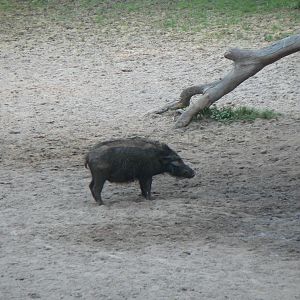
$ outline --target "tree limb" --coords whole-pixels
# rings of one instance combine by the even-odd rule
[[[232,60],[234,63],[234,67],[224,78],[217,82],[215,82],[210,85],[205,85],[209,87],[201,92],[203,95],[180,116],[175,125],[176,128],[187,126],[191,122],[192,118],[196,115],[203,109],[211,105],[222,97],[230,92],[247,79],[255,74],[268,65],[290,54],[300,51],[300,34],[296,35],[293,35],[278,41],[270,46],[257,50],[230,49],[224,54],[225,58]],[[179,102],[189,105],[191,97],[196,94],[200,94],[197,89],[193,87],[183,91],[181,95],[186,94],[186,91],[194,91],[195,93],[190,92],[186,98],[184,98],[189,100],[184,101],[180,100]]]
[[[254,75],[266,66],[284,57],[296,52],[300,51],[300,34],[293,35],[278,41],[270,46],[256,50],[236,49],[238,48],[229,49],[224,55],[224,57],[233,61],[233,68],[223,79],[211,83],[197,86],[193,86],[186,89],[181,93],[179,101],[170,104],[164,107],[164,111],[160,112],[161,113],[168,110],[172,110],[189,106],[189,107],[178,119],[175,125],[176,128],[187,126],[191,122],[192,118],[196,115],[203,109],[211,105],[222,97],[230,92],[247,79]],[[197,94],[202,94],[195,104],[190,105],[190,98]]]

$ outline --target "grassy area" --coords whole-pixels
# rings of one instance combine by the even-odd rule
[[[79,18],[85,15],[89,17],[101,26],[110,26],[119,27],[127,29],[133,28],[138,25],[142,25],[167,31],[186,32],[199,32],[204,30],[218,38],[230,35],[234,35],[238,38],[242,33],[244,37],[252,31],[263,25],[265,33],[265,40],[272,41],[292,33],[298,22],[300,22],[300,0],[189,0],[185,1],[179,0],[109,0],[67,0],[63,1],[59,0],[29,0],[25,1],[7,0],[0,0],[0,10],[12,10],[18,7],[26,7],[32,10],[37,10],[42,9],[53,17],[74,17]],[[257,17],[260,17],[259,22],[257,22]]]
[[[270,120],[271,119],[275,119],[282,114],[267,109],[261,110],[253,108],[245,107],[231,108],[233,107],[224,107],[220,108],[213,106],[205,109],[197,116],[197,119],[212,119],[221,122],[245,121],[252,121],[258,118]]]
[[[216,35],[229,35],[235,33],[234,26],[241,25],[240,29],[246,32],[251,30],[258,25],[251,17],[259,15],[261,16],[265,15],[267,20],[271,14],[272,20],[268,20],[270,25],[269,29],[266,33],[266,40],[273,40],[285,34],[289,34],[286,29],[284,20],[290,22],[295,22],[300,21],[299,14],[300,0],[237,0],[201,0],[177,1],[131,0],[129,1],[109,1],[97,10],[97,14],[96,18],[97,22],[104,24],[111,21],[115,21],[116,17],[125,21],[142,19],[147,16],[146,20],[152,25],[163,28],[166,30],[184,32],[197,32],[211,28],[216,30]],[[92,0],[83,0],[87,3],[95,3],[98,1]]]

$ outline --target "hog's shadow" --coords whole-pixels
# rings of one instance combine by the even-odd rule
[[[157,200],[159,197],[156,196],[158,195],[153,195],[150,200],[145,199],[141,194],[140,195],[132,196],[129,195],[122,198],[123,197],[114,197],[103,199],[103,205],[100,205],[94,201],[93,206],[99,207],[100,208],[104,206],[105,207],[112,207],[112,206],[125,204],[132,205],[135,203],[136,204],[141,204],[146,203],[144,204],[150,203]]]

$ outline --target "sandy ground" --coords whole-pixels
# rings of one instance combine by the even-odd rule
[[[194,35],[175,36],[144,30],[110,34],[88,23],[66,26],[39,18],[19,16],[1,17],[0,38],[0,164],[0,299],[271,299],[300,299],[300,140],[300,113],[299,54],[291,55],[268,67],[247,81],[220,102],[271,108],[285,114],[277,120],[248,123],[220,124],[206,121],[191,124],[187,129],[174,130],[172,116],[144,115],[150,110],[177,98],[183,87],[213,80],[222,76],[230,69],[230,64],[222,55],[229,46],[258,47],[265,45],[261,40],[235,41],[206,41]],[[133,135],[138,135],[166,142],[180,154],[198,173],[192,180],[178,180],[166,175],[156,176],[153,187],[154,201],[141,200],[137,184],[119,185],[107,184],[103,192],[104,206],[97,206],[91,196],[88,187],[90,175],[83,165],[83,154],[97,141]]]

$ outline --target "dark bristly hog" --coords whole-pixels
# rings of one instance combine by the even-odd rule
[[[95,200],[99,205],[103,204],[101,197],[101,192],[106,180],[118,183],[128,182],[138,180],[141,188],[142,196],[150,200],[151,198],[151,192],[152,176],[166,172],[174,177],[190,178],[194,177],[195,173],[191,168],[184,163],[178,154],[163,143],[136,137],[109,141],[97,143],[86,156],[85,161],[85,167],[89,167],[92,176],[92,180],[89,186],[92,194]]]

